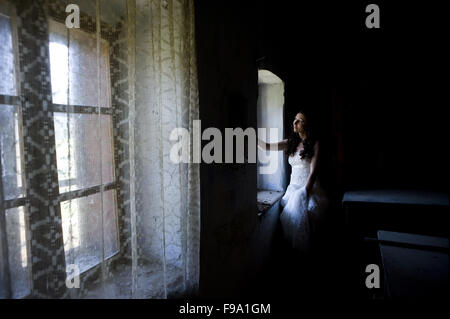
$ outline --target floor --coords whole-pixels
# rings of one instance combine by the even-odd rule
[[[365,279],[368,274],[365,273],[365,266],[371,263],[379,263],[377,246],[370,243],[361,243],[356,245],[345,234],[341,226],[336,227],[336,223],[332,222],[320,228],[313,238],[313,249],[307,254],[302,254],[291,249],[288,243],[283,240],[281,228],[277,230],[275,237],[275,249],[265,270],[261,282],[253,283],[252,287],[245,291],[244,296],[259,298],[305,300],[364,300],[383,299],[383,289],[369,290],[365,285]]]
[[[136,272],[134,293],[132,293],[132,270],[130,265],[122,265],[116,268],[105,281],[94,285],[85,290],[87,293],[79,298],[92,299],[128,299],[132,298],[143,299],[163,299],[166,292],[177,291],[179,287],[184,282],[179,270],[167,264],[166,269],[167,273],[166,277],[167,283],[167,290],[164,289],[163,280],[161,280],[163,273],[162,265],[155,263],[145,263],[141,262],[137,268]]]

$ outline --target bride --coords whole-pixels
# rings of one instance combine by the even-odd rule
[[[284,150],[288,156],[289,163],[292,167],[292,171],[289,184],[285,193],[281,200],[283,210],[280,216],[281,223],[285,239],[296,249],[306,253],[310,248],[310,238],[312,233],[317,225],[328,205],[328,200],[323,190],[319,184],[317,176],[318,172],[319,144],[317,140],[313,136],[311,128],[303,111],[301,111],[295,117],[293,124],[293,133],[291,137],[276,143],[266,143],[258,139],[258,145],[261,150]]]

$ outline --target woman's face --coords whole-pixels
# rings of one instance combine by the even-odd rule
[[[295,117],[294,121],[293,122],[293,129],[295,133],[301,133],[305,132],[306,124],[306,120],[305,116],[301,113],[298,113]]]

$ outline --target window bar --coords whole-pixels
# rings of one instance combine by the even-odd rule
[[[97,68],[97,101],[99,107],[101,104],[101,64],[100,60],[101,50],[101,25],[100,0],[96,0],[96,46]],[[105,289],[106,270],[105,265],[105,245],[104,222],[104,195],[103,172],[103,164],[100,160],[100,194],[101,216],[101,231],[102,241],[101,251],[102,255],[101,266],[101,280],[102,288]],[[101,127],[102,125],[100,113],[100,109],[99,108],[98,117],[98,122],[97,135],[99,139],[99,157],[103,158],[102,154]]]
[[[74,105],[54,104],[53,103],[49,109],[53,112],[73,113],[90,114],[95,114],[112,115],[113,111],[112,112],[112,108],[104,107]]]
[[[0,241],[1,255],[2,257],[0,263],[1,269],[3,276],[2,280],[6,289],[6,294],[5,298],[10,299],[12,296],[12,292],[10,272],[9,265],[9,259],[7,239],[6,226],[6,210],[3,204],[4,203],[3,198],[3,181],[0,175]],[[2,164],[0,160],[0,172],[2,172]],[[0,150],[1,148],[1,140],[0,142]]]
[[[3,198],[2,197],[3,207],[4,210],[27,205],[26,204],[26,198],[24,197],[20,198],[7,200],[3,200]]]
[[[60,194],[59,194],[58,198],[58,202],[61,202],[66,201],[71,199],[75,199],[79,198],[84,197],[98,193],[100,193],[103,187],[104,191],[115,189],[116,189],[117,183],[115,182],[111,182],[113,183],[108,183],[104,185],[99,185],[79,190],[71,191]]]
[[[130,199],[131,244],[131,267],[132,285],[131,290],[132,298],[135,298],[138,288],[138,257],[139,259],[137,240],[137,218],[135,200],[135,187],[136,177],[135,164],[134,141],[135,113],[136,93],[135,89],[136,73],[135,67],[136,57],[136,42],[135,44],[136,28],[135,22],[136,16],[136,1],[128,0],[126,2],[128,29],[127,27],[128,39],[128,81],[129,97],[128,95],[129,111],[128,123],[129,127],[129,153],[130,181],[129,185]]]
[[[0,104],[11,105],[18,105],[20,100],[18,96],[2,95],[0,95]]]
[[[69,157],[68,165],[69,177],[67,181],[69,192],[72,190],[72,183],[71,172],[72,174],[71,156],[73,155],[71,151],[71,136],[70,123],[71,119],[70,112],[75,112],[75,106],[70,105],[70,93],[71,79],[70,75],[71,64],[70,66],[71,33],[69,28],[66,28],[67,50],[67,90],[66,92],[67,96],[66,105],[60,105],[63,113],[65,113],[67,117],[67,122],[66,127],[67,131],[68,153],[68,159]],[[75,262],[74,250],[72,249],[73,245],[73,241],[72,202],[73,197],[70,193],[68,197],[70,214],[69,217],[69,230],[70,252],[67,257],[65,254],[65,267],[69,263],[74,264]],[[60,190],[61,185],[59,185],[58,190],[59,195],[61,195]],[[61,222],[63,225],[62,213],[61,215]],[[55,104],[52,104],[51,107],[55,107]],[[61,204],[61,199],[57,202]],[[61,211],[61,205],[58,205],[60,209]],[[58,177],[58,183],[59,181],[59,175]]]

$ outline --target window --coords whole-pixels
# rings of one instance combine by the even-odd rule
[[[68,32],[64,24],[49,19],[49,44],[52,103],[51,108],[54,127],[57,175],[53,184],[58,185],[57,201],[61,212],[62,228],[66,266],[76,264],[82,273],[119,252],[117,206],[117,183],[115,177],[109,58],[109,43],[105,40],[100,40],[100,60],[97,56],[97,35],[75,29]],[[1,173],[0,188],[0,298],[23,298],[31,293],[31,269],[30,228],[27,211],[27,191],[25,173],[25,158],[22,126],[22,110],[20,96],[17,30],[17,24],[14,7],[0,0],[0,62],[0,144],[1,156],[0,169]]]
[[[100,58],[98,67],[96,35],[77,29],[68,30],[64,24],[49,19],[49,41],[51,78],[59,193],[66,264],[76,264],[82,272],[98,264],[104,259],[116,254],[119,250],[118,237],[116,187],[114,172],[113,139],[109,63],[109,43],[102,39],[100,43]]]
[[[1,156],[0,169],[1,173],[0,188],[0,296],[8,298],[22,298],[30,293],[29,255],[28,238],[28,223],[25,204],[26,198],[26,192],[24,172],[24,158],[22,128],[22,111],[19,98],[17,44],[16,28],[17,24],[14,8],[5,2],[0,2],[0,62],[0,109],[0,146]]]
[[[258,70],[258,90],[257,113],[257,124],[258,128],[266,128],[266,136],[259,136],[262,140],[270,143],[274,143],[283,139],[284,123],[284,83],[278,76],[267,70]],[[257,194],[258,212],[261,213],[269,209],[282,195],[286,188],[287,184],[284,152],[277,152],[263,151],[258,148],[257,179]],[[274,167],[273,172],[269,174],[261,174],[261,166],[270,166]],[[270,128],[278,128],[277,136],[270,136]]]
[[[97,50],[97,35],[81,29],[68,30],[64,24],[52,19],[48,19],[48,47],[49,59],[35,59],[35,53],[45,48],[29,44],[23,24],[19,38],[15,6],[4,0],[0,0],[0,102],[0,172],[0,298],[22,298],[31,294],[31,287],[44,290],[50,279],[45,272],[50,272],[52,276],[60,276],[59,264],[65,260],[66,269],[71,264],[76,264],[82,273],[119,253],[119,236],[117,196],[121,196],[114,160],[113,117],[110,65],[110,50],[111,38],[100,40],[99,56]],[[46,85],[40,77],[50,71],[50,85]],[[56,259],[58,269],[49,267],[43,271],[39,264],[54,264]],[[42,96],[51,96],[51,106]],[[24,78],[19,81],[20,69]],[[42,112],[44,107],[48,107],[49,112]],[[109,37],[112,29],[107,25]]]
[[[198,290],[200,221],[199,166],[174,165],[165,154],[172,144],[167,134],[175,126],[191,127],[193,119],[198,119],[198,95],[195,54],[192,1],[176,3],[166,9],[158,2],[137,3],[123,0],[80,1],[80,29],[66,29],[66,2],[57,0],[42,1],[23,1],[0,0],[1,19],[0,76],[1,166],[0,203],[0,297],[63,298],[122,297],[165,297],[188,291]],[[80,269],[80,289],[70,289],[67,275],[73,275],[74,264]],[[161,24],[169,26],[152,41],[144,41],[160,30]],[[8,7],[9,2],[16,12],[18,24]],[[157,152],[152,152],[156,142],[159,146]],[[175,116],[177,121],[164,121]]]

